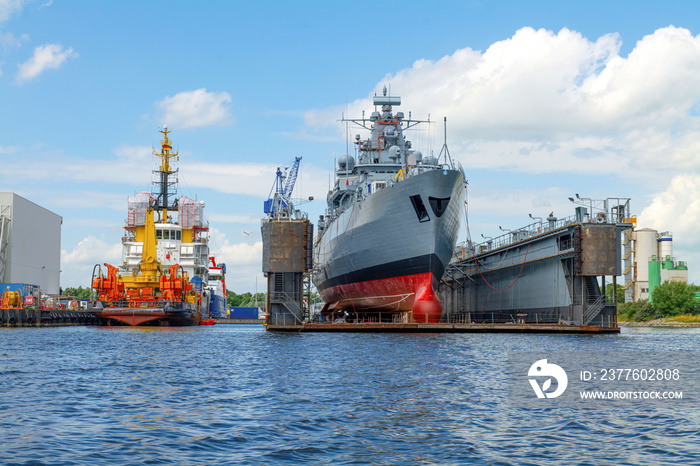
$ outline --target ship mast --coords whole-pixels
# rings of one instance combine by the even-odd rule
[[[154,174],[158,175],[157,179],[154,183],[158,192],[152,193],[156,198],[155,209],[160,212],[160,223],[168,223],[168,211],[173,211],[177,210],[177,200],[174,198],[172,204],[169,204],[169,194],[176,195],[176,189],[177,179],[170,181],[170,177],[177,173],[178,169],[173,169],[170,163],[171,159],[174,161],[180,160],[178,156],[179,152],[172,152],[172,144],[168,137],[169,130],[167,129],[167,125],[163,125],[163,130],[158,130],[165,136],[161,141],[161,150],[159,154],[154,147],[152,153],[161,159],[161,163],[160,170],[154,170]]]

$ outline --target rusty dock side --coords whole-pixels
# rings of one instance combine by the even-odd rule
[[[275,332],[323,332],[346,333],[538,333],[561,334],[613,334],[620,333],[620,328],[616,326],[593,326],[549,324],[492,323],[474,323],[468,324],[446,323],[427,324],[413,323],[374,323],[305,323],[301,325],[267,325],[267,330]]]

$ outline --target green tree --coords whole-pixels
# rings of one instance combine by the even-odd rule
[[[621,284],[616,284],[617,292],[617,304],[621,304],[625,302],[624,294],[624,290]],[[606,285],[606,299],[608,303],[613,303],[613,284],[611,283]]]
[[[255,295],[249,292],[246,292],[240,295],[232,291],[227,291],[227,301],[228,307],[250,307],[255,306],[257,296],[257,305],[263,307],[264,307],[266,301],[266,297],[265,293],[258,293]]]
[[[650,304],[648,300],[639,300],[634,302],[623,303],[618,305],[618,315],[629,321],[639,321],[652,320],[661,316],[660,312],[656,310],[652,304]]]
[[[63,295],[68,296],[73,296],[81,300],[86,300],[90,298],[91,294],[91,288],[85,288],[81,287],[75,288],[70,287],[63,290]]]
[[[700,310],[698,304],[695,298],[696,286],[683,282],[671,281],[667,281],[653,289],[653,304],[662,316],[675,316],[685,314],[697,314]]]

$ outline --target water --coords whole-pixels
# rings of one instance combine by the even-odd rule
[[[680,356],[700,349],[700,329],[623,329],[622,335],[596,336],[476,334],[420,335],[388,334],[267,334],[261,326],[220,325],[212,327],[156,329],[79,327],[0,330],[0,464],[429,464],[662,464],[695,463],[700,455],[700,412],[681,404],[668,404],[666,409],[641,403],[622,405],[611,401],[553,409],[513,407],[508,398],[506,371],[509,351],[673,351]]]

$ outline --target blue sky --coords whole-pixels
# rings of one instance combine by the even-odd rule
[[[227,263],[229,288],[239,293],[263,287],[259,220],[277,168],[302,155],[302,171],[294,196],[318,199],[303,206],[314,219],[323,211],[331,162],[347,150],[339,118],[371,110],[370,97],[386,85],[403,100],[402,111],[437,121],[447,116],[450,153],[464,165],[469,179],[469,224],[473,237],[500,235],[499,227],[516,228],[529,222],[528,214],[568,216],[574,210],[567,198],[575,193],[591,198],[630,197],[641,226],[673,232],[675,258],[690,261],[690,280],[700,284],[700,241],[695,231],[700,220],[700,71],[699,4],[692,2],[431,1],[375,2],[245,2],[0,0],[0,191],[13,191],[63,216],[61,286],[87,286],[95,262],[118,263],[128,195],[149,189],[159,126],[166,122],[180,154],[180,194],[205,201],[216,258]],[[443,127],[436,123],[431,130],[408,136],[424,153],[441,148]]]

